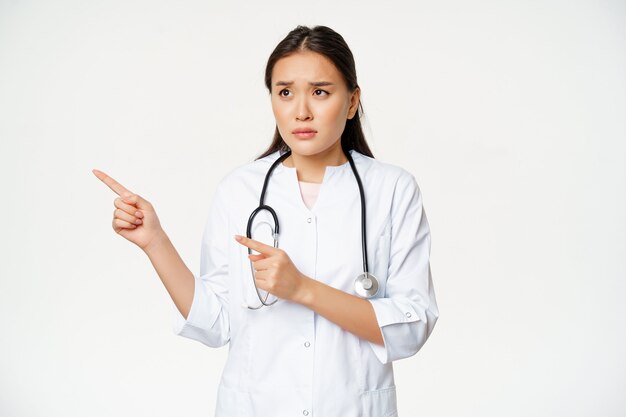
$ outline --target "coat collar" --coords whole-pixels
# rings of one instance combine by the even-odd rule
[[[346,162],[340,165],[334,166],[330,165],[326,166],[326,169],[323,182],[326,182],[327,179],[334,175],[338,172],[347,171],[351,171],[351,169],[349,161]],[[282,162],[275,168],[274,173],[278,174],[283,172],[288,174],[292,176],[297,176],[297,169],[293,167],[284,166]],[[357,168],[362,155],[353,149],[349,151]],[[267,156],[270,161],[270,165],[284,153],[284,151],[277,151]]]

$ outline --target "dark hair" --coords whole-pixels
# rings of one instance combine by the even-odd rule
[[[336,67],[343,76],[349,91],[353,92],[358,86],[354,59],[352,53],[342,36],[328,27],[319,25],[312,28],[306,26],[298,25],[278,44],[268,59],[265,72],[265,84],[271,95],[271,78],[273,67],[278,60],[299,51],[311,51],[323,55],[333,62]],[[341,136],[341,144],[344,154],[353,149],[367,156],[374,158],[372,153],[365,139],[360,120],[363,108],[359,100],[357,111],[352,119],[347,119],[346,124]],[[256,159],[262,158],[279,150],[286,151],[290,149],[281,136],[276,125],[272,143],[267,150]]]

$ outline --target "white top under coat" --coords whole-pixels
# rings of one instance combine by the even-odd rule
[[[272,163],[281,155],[277,152],[235,168],[218,183],[202,237],[200,274],[195,274],[195,293],[187,321],[174,306],[174,333],[200,342],[210,347],[220,347],[230,342],[228,358],[222,373],[217,396],[216,417],[318,416],[323,417],[397,417],[397,402],[392,362],[415,355],[429,337],[439,316],[430,269],[430,231],[419,188],[413,175],[400,167],[371,158],[351,149],[351,155],[361,178],[365,194],[369,270],[380,282],[379,293],[371,301],[384,341],[384,347],[360,338],[302,305],[285,300],[258,310],[248,309],[245,305],[260,306],[253,282],[247,248],[233,239],[235,234],[246,236],[246,225],[251,212],[258,206],[265,176]],[[307,276],[354,295],[354,280],[363,270],[359,187],[349,164],[327,166],[315,204],[309,210],[300,193],[296,168],[279,164],[273,172],[266,191],[265,202],[276,211],[280,226],[279,246],[287,252],[296,267]],[[251,238],[273,245],[269,224],[274,220],[266,210],[256,216]],[[268,302],[276,298],[270,294]]]

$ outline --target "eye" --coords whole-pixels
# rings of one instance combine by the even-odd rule
[[[280,96],[287,97],[282,94],[282,93],[286,91],[290,91],[286,89],[283,89],[279,91],[278,95]]]
[[[327,95],[330,94],[326,91],[321,89],[316,89],[315,92],[319,92],[318,91],[322,92]],[[320,95],[322,94],[315,94],[319,96]]]

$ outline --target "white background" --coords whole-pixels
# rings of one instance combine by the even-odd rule
[[[432,232],[432,270],[441,316],[429,341],[416,356],[395,363],[400,416],[624,416],[626,412],[626,160],[626,4],[622,1],[329,2],[69,1],[0,1],[0,160],[2,185],[0,288],[0,415],[4,417],[63,416],[212,416],[218,383],[228,346],[216,350],[172,334],[172,302],[144,252],[111,230],[114,194],[90,172],[99,168],[154,204],[163,226],[192,272],[198,273],[201,233],[217,181],[228,171],[257,157],[269,144],[275,127],[263,77],[266,61],[276,44],[297,24],[329,26],[342,34],[354,53],[365,114],[365,130],[375,158],[404,167],[417,176]]]

